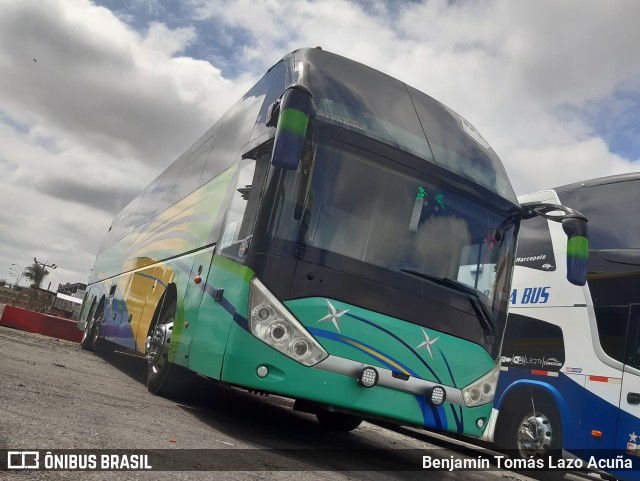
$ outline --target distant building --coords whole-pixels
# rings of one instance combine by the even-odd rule
[[[60,284],[59,283],[57,293],[69,295],[74,297],[83,298],[87,287],[87,285],[83,283],[67,283],[63,284]]]
[[[63,284],[59,284],[57,294],[51,306],[50,310],[52,314],[75,319],[78,316],[82,301],[86,291],[87,285],[83,283],[67,283]]]

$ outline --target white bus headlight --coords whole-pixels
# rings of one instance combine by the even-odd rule
[[[469,407],[484,405],[493,401],[495,394],[498,380],[498,376],[500,372],[500,363],[498,363],[492,370],[476,381],[461,390],[465,404]]]
[[[286,308],[283,304],[278,301],[255,276],[250,285],[249,300],[249,310],[250,316],[249,323],[252,334],[271,347],[298,362],[307,366],[312,366],[326,358],[328,354],[322,347],[306,330],[302,325]]]

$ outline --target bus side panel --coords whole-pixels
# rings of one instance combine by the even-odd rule
[[[249,282],[254,275],[252,271],[246,267],[216,254],[213,259],[208,278],[203,284],[204,294],[188,349],[188,368],[192,370],[215,379],[220,379],[224,356],[230,329],[237,312],[247,313]],[[186,348],[188,342],[183,342],[182,350]]]
[[[125,300],[125,293],[128,286],[134,283],[134,275],[131,272],[110,280],[104,283],[106,294],[104,311],[105,321],[102,333],[107,340],[130,349],[135,349],[134,329],[131,323],[132,318],[130,309]],[[146,279],[141,280],[133,290],[139,295],[136,299],[137,303],[132,303],[133,311],[138,315],[143,311],[146,295],[146,291],[150,286]]]
[[[188,363],[190,344],[197,327],[198,316],[201,308],[202,299],[207,285],[207,279],[215,247],[211,247],[177,261],[188,276],[178,282],[179,287],[185,286],[183,298],[178,297],[177,314],[173,329],[169,355],[172,362],[187,367]],[[190,265],[190,273],[186,271]]]
[[[625,460],[631,460],[634,468],[630,471],[619,472],[611,469],[611,473],[619,477],[628,481],[633,480],[640,480],[640,406],[634,405],[635,409],[631,408],[627,403],[626,396],[622,396],[621,402],[628,409],[620,409],[620,413],[616,447],[618,451],[616,454],[626,453]],[[640,392],[640,379],[635,375],[634,384],[634,388],[635,392]],[[626,372],[624,376],[629,375]]]
[[[562,435],[562,445],[567,451],[582,455],[581,450],[614,450],[617,419],[617,406],[603,398],[603,393],[594,393],[590,389],[587,375],[559,373],[557,377],[534,374],[530,370],[518,368],[505,368],[500,375],[496,400],[494,406],[502,412],[506,405],[510,400],[510,395],[517,390],[523,390],[527,393],[538,390],[544,391],[552,397],[561,417]],[[592,435],[592,430],[602,431],[603,435],[600,439]],[[611,454],[604,451],[601,456],[605,457]]]

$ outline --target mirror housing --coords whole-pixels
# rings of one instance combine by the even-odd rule
[[[583,286],[586,282],[589,248],[587,228],[587,220],[575,217],[562,219],[562,227],[567,236],[567,280],[574,285]]]
[[[277,124],[272,155],[272,165],[289,170],[295,170],[299,165],[307,131],[308,123],[313,111],[313,104],[311,92],[305,86],[294,84],[287,88],[280,99],[271,108],[269,123],[274,124],[277,112]]]
[[[588,237],[588,221],[586,217],[578,211],[562,205],[535,202],[531,203],[520,204],[523,210],[523,219],[527,219],[536,216],[540,216],[546,219],[561,223],[564,231],[567,236],[567,280],[571,283],[578,286],[584,286],[586,283],[589,248]]]

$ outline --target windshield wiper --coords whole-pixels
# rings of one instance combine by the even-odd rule
[[[452,289],[466,294],[479,322],[487,334],[494,335],[496,331],[496,324],[491,314],[483,303],[477,290],[465,284],[455,280],[431,275],[415,270],[401,268],[400,271],[404,272]]]

